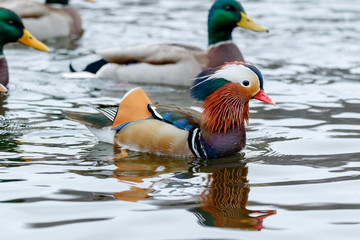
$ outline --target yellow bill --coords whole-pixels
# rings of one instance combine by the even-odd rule
[[[41,51],[50,52],[49,48],[44,44],[38,40],[29,32],[25,29],[23,31],[23,36],[17,41],[22,44],[33,48]]]
[[[241,12],[241,19],[237,24],[237,26],[247,29],[257,32],[267,32],[269,31],[265,28],[253,22],[249,16],[243,12]]]
[[[86,0],[84,1],[91,2],[95,2],[95,0]]]
[[[8,91],[6,87],[1,84],[0,85],[0,92],[6,93]]]

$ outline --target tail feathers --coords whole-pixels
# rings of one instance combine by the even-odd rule
[[[118,109],[118,105],[103,105],[101,104],[96,106],[96,110],[100,112],[101,113],[112,122],[115,120],[115,117],[117,113]]]
[[[69,65],[70,72],[77,72],[73,67],[71,62]]]
[[[101,113],[97,113],[77,112],[63,110],[62,113],[67,119],[81,123],[89,127],[100,129],[106,127],[108,127],[112,125],[112,121],[111,121]]]
[[[109,63],[106,60],[102,59],[98,60],[97,60],[87,65],[84,69],[85,70],[80,71],[76,70],[71,62],[69,65],[69,69],[71,73],[78,73],[85,72],[95,74],[106,64]],[[73,75],[75,74],[71,74],[69,75]]]
[[[109,62],[105,61],[107,60],[101,59],[87,65],[83,71],[88,72],[95,74],[106,64]],[[78,72],[73,66],[71,62],[69,65],[70,72]]]
[[[90,65],[87,65],[85,69],[84,70],[84,71],[96,74],[104,65],[108,63],[106,60],[102,59],[99,60],[94,62],[89,64]]]
[[[69,64],[70,73],[63,73],[62,76],[63,78],[72,79],[89,79],[94,78],[96,77],[95,73],[93,73],[85,71],[78,71],[74,68],[72,63]]]

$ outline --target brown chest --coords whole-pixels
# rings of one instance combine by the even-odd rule
[[[209,48],[207,53],[208,65],[207,67],[212,68],[222,65],[226,62],[237,61],[244,61],[244,59],[240,51],[234,43],[231,42],[213,46]]]
[[[7,62],[4,56],[0,56],[0,83],[5,86],[8,84],[9,75],[8,74],[8,69]]]

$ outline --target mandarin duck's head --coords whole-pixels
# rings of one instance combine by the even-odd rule
[[[242,6],[238,1],[232,0],[217,0],[212,6],[209,12],[208,21],[208,25],[209,31],[216,35],[217,34],[221,34],[224,32],[230,33],[234,28],[238,26],[247,29],[258,32],[267,32],[267,29],[253,22],[247,14]],[[216,38],[216,36],[213,37]]]
[[[261,72],[254,66],[248,63],[235,61],[233,62],[227,63],[217,68],[206,70],[200,74],[193,84],[190,90],[191,96],[197,100],[204,101],[203,105],[204,111],[203,110],[204,121],[211,132],[228,131],[229,129],[241,124],[243,121],[248,119],[248,103],[253,98],[267,103],[275,105],[275,102],[270,99],[263,90],[263,78]]]
[[[200,74],[194,82],[190,90],[191,96],[200,101],[204,101],[215,94],[222,93],[221,95],[229,95],[243,103],[247,103],[250,99],[254,98],[266,103],[275,104],[265,93],[263,89],[263,78],[261,72],[253,65],[243,62],[236,61],[232,62],[226,63],[220,67],[206,70]]]

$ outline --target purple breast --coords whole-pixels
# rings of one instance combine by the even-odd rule
[[[0,83],[5,86],[8,84],[9,75],[8,74],[8,69],[7,62],[4,56],[0,56]]]
[[[244,59],[240,51],[237,46],[234,43],[231,42],[223,44],[213,47],[209,49],[208,50],[207,56],[208,60],[208,66],[206,67],[211,68],[216,67],[222,65],[226,62],[239,61],[244,61]]]

